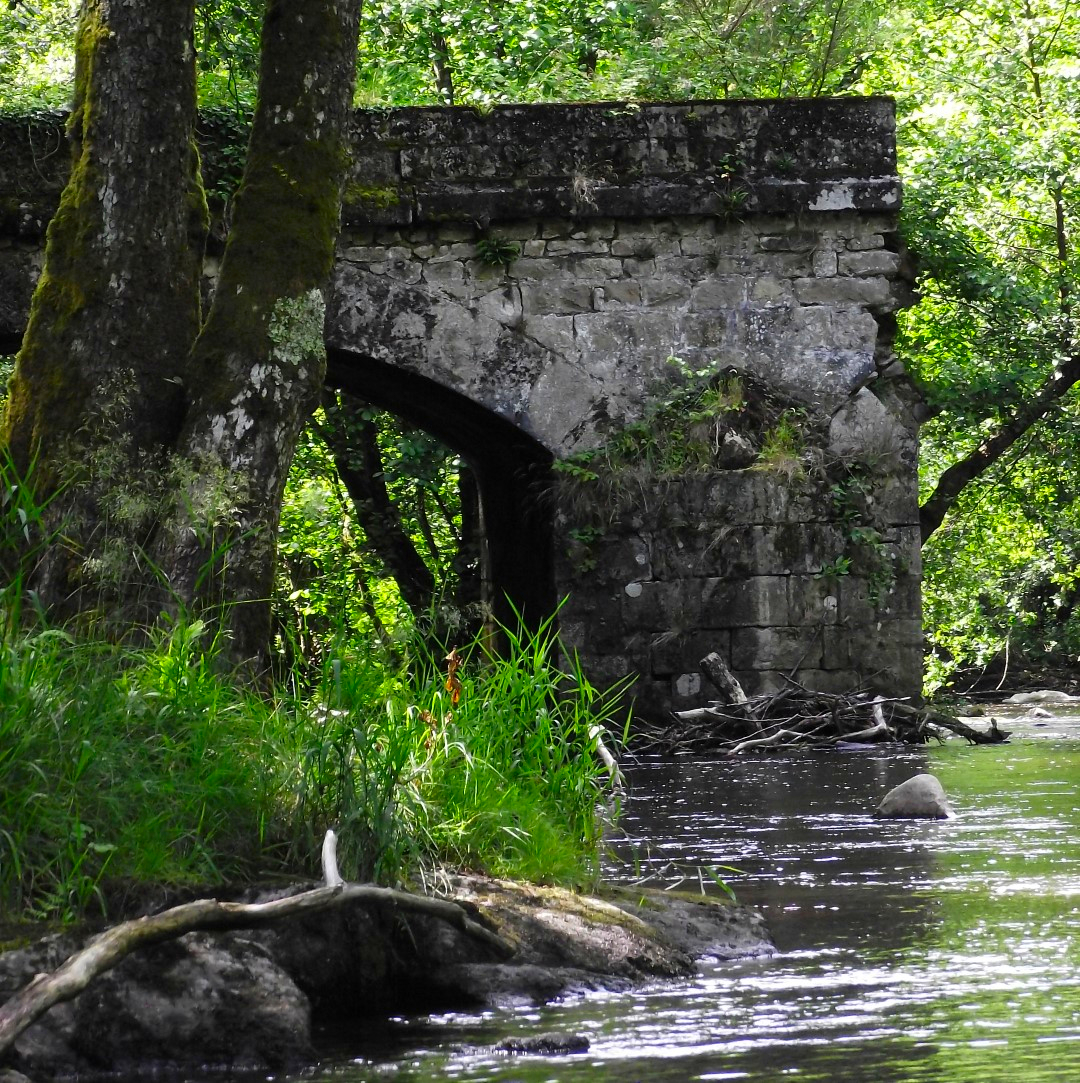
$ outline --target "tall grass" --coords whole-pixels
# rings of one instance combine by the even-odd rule
[[[0,634],[0,914],[71,917],[99,908],[125,888],[150,883],[211,885],[275,872],[314,873],[322,834],[328,826],[338,830],[343,871],[352,878],[398,883],[439,862],[528,879],[581,883],[595,875],[607,776],[595,753],[598,726],[615,701],[593,689],[576,668],[564,675],[556,664],[557,642],[549,626],[535,636],[507,632],[510,650],[496,659],[474,644],[452,690],[438,660],[416,658],[410,667],[386,662],[369,644],[338,650],[315,691],[302,695],[281,688],[268,698],[245,692],[222,673],[210,629],[201,621],[178,621],[148,646],[135,649],[78,640],[60,630]]]
[[[559,645],[550,622],[533,634],[503,629],[508,648],[495,656],[477,639],[459,670],[449,681],[432,658],[391,682],[369,655],[353,656],[331,667],[321,693],[321,726],[305,728],[294,838],[313,848],[325,827],[337,826],[345,859],[359,877],[388,878],[418,865],[439,862],[538,881],[586,883],[596,876],[604,814],[610,805],[609,778],[595,750],[603,723],[616,714],[619,690],[597,691],[572,661],[559,668]],[[426,680],[409,679],[408,673],[426,672]]]
[[[67,918],[104,905],[103,885],[214,882],[255,869],[280,795],[274,773],[273,710],[222,681],[196,647],[202,628],[179,627],[153,647],[137,651],[77,641],[62,631],[48,630],[0,641],[0,911]]]

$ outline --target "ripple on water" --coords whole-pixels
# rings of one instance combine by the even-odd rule
[[[703,868],[720,865],[741,899],[763,908],[783,955],[704,966],[697,979],[587,997],[534,1010],[447,1015],[391,1022],[379,1048],[334,1057],[309,1079],[515,1081],[684,1083],[688,1080],[872,1081],[878,1083],[1046,1083],[1080,1078],[1080,810],[1075,793],[1078,760],[1077,723],[1053,719],[1046,728],[1019,719],[1011,723],[1018,739],[1013,745],[970,748],[953,741],[938,749],[855,755],[796,753],[746,761],[682,759],[644,763],[628,772],[632,787],[613,877],[656,876],[659,883],[711,886]],[[870,814],[885,791],[903,779],[929,768],[941,778],[959,817],[949,822],[878,821]],[[552,1030],[585,1033],[592,1043],[588,1055],[511,1059],[490,1049],[502,1037]]]

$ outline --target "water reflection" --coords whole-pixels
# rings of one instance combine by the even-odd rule
[[[741,899],[764,909],[783,955],[705,967],[698,979],[552,1005],[540,1010],[392,1020],[378,1034],[350,1035],[313,1078],[347,1080],[606,1081],[775,1080],[789,1075],[804,1081],[871,1080],[886,1083],[1035,1083],[1080,1078],[1080,812],[1076,795],[1077,755],[1074,722],[1046,726],[1020,723],[1013,746],[969,748],[953,740],[941,748],[882,753],[797,753],[743,761],[681,759],[641,764],[629,772],[632,788],[612,875],[627,879],[650,875],[667,882],[709,866],[736,866],[731,882]],[[871,812],[887,788],[926,768],[939,775],[960,817],[947,823],[873,820]],[[511,1058],[490,1049],[505,1036],[552,1030],[588,1034],[592,1050],[578,1057]]]

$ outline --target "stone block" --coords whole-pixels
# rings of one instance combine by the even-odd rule
[[[861,233],[848,239],[846,246],[849,251],[858,252],[884,248],[885,240],[883,235],[879,233],[871,232],[869,233]]]
[[[689,585],[680,581],[644,581],[629,580],[623,585],[620,603],[622,617],[627,631],[641,631],[651,633],[662,632],[684,627],[686,619],[686,598]]]
[[[880,248],[872,250],[846,252],[839,255],[838,270],[841,275],[863,276],[882,275],[889,277],[896,275],[900,267],[900,256],[896,253]]]
[[[680,239],[680,252],[683,257],[709,257],[719,254],[722,250],[721,242],[717,236],[714,229],[704,226],[695,231],[684,234]]]
[[[736,308],[746,302],[748,291],[748,282],[744,276],[717,276],[700,284],[693,289],[690,303],[692,312],[701,312]]]
[[[769,695],[774,694],[790,686],[783,671],[775,671],[745,669],[747,670],[733,670],[735,676],[739,681],[748,696]]]
[[[677,304],[684,304],[689,300],[691,292],[691,285],[683,278],[672,275],[666,275],[661,277],[652,277],[641,279],[639,286],[642,303],[651,306]]]
[[[565,357],[575,353],[574,339],[573,316],[542,314],[530,315],[526,314],[522,322],[522,332],[529,338],[556,354]],[[571,380],[580,383],[584,378],[584,373],[575,366],[572,372],[567,373]]]
[[[423,282],[430,287],[457,299],[463,299],[471,295],[472,289],[467,277],[465,266],[457,260],[437,263],[427,263],[423,270]]]
[[[625,253],[612,252],[612,242],[606,238],[595,237],[590,239],[566,238],[551,239],[546,242],[546,254],[550,256],[582,256],[587,255],[602,256],[621,255]]]
[[[817,247],[819,243],[820,235],[815,231],[793,227],[785,231],[762,234],[757,238],[757,247],[762,252],[806,252],[811,251]]]
[[[640,400],[639,389],[643,371],[661,365],[671,353],[672,343],[669,319],[649,319],[638,313],[624,309],[611,309],[598,313],[575,315],[574,320],[575,346],[580,355],[588,360],[590,374],[607,380],[607,392],[610,402],[627,393],[631,399]]]
[[[646,260],[662,256],[680,256],[680,243],[677,237],[668,237],[657,235],[621,235],[611,242],[610,253],[616,257],[629,257]]]
[[[545,315],[554,313],[561,315],[574,314],[592,311],[592,287],[584,283],[579,283],[569,279],[562,280],[556,279],[539,282],[522,281],[520,286],[523,310],[526,315]]]
[[[876,519],[887,525],[901,527],[917,524],[919,519],[918,494],[914,468],[906,469],[901,468],[903,472],[877,480],[870,495],[870,506]]]
[[[736,314],[730,311],[718,310],[707,315],[692,313],[679,313],[675,314],[674,333],[674,353],[685,358],[689,350],[724,351],[724,360],[729,360],[734,346],[733,337],[733,328]]]
[[[594,306],[599,309],[612,305],[638,305],[642,303],[642,297],[641,288],[638,282],[630,279],[624,279],[615,281],[607,282],[602,286],[595,288],[594,297]]]
[[[653,579],[653,575],[650,548],[646,540],[638,534],[626,537],[602,538],[594,542],[588,547],[595,562],[595,569],[589,574],[598,581],[609,581],[624,585],[635,580],[644,581]]]
[[[837,253],[830,248],[820,248],[813,253],[812,260],[813,273],[817,277],[831,277],[837,275],[838,261]]]
[[[742,670],[779,670],[787,672],[804,666],[808,668],[820,668],[822,644],[816,628],[787,626],[764,628],[739,628],[732,631],[731,652],[732,668]]]
[[[862,680],[858,672],[852,669],[833,669],[827,667],[820,669],[800,669],[796,678],[800,684],[812,691],[840,695],[851,693],[860,687]]]
[[[800,304],[813,305],[883,305],[890,301],[890,290],[888,281],[882,277],[862,278],[835,277],[831,278],[796,278],[794,284],[796,297]]]
[[[900,694],[908,694],[921,683],[923,641],[921,621],[912,619],[882,621],[871,625],[851,637],[852,666],[858,670],[872,687],[888,692],[893,689],[904,690]]]
[[[565,274],[574,282],[592,285],[604,285],[609,281],[623,278],[624,266],[621,260],[608,257],[594,256],[576,256],[567,260],[564,269]]]
[[[775,274],[782,277],[797,278],[813,275],[813,262],[810,252],[764,252],[751,259],[736,260],[733,271],[746,273],[752,268],[754,272]]]
[[[751,285],[749,298],[752,303],[769,304],[791,304],[794,297],[793,287],[788,279],[770,275],[755,278]]]
[[[523,313],[523,303],[519,288],[512,285],[505,285],[497,289],[492,290],[477,298],[474,303],[477,312],[506,326],[519,327]]]
[[[798,625],[836,625],[839,613],[839,590],[836,581],[811,575],[790,575],[788,579],[788,611],[791,622]]]
[[[701,621],[699,626],[704,629],[731,629],[754,626],[763,627],[788,625],[789,621],[786,576],[751,575],[747,578],[734,580],[715,578],[687,581],[688,592],[696,592]]]
[[[822,658],[821,667],[825,670],[850,670],[853,664],[852,628],[846,625],[830,625],[822,628]]]
[[[520,282],[546,282],[553,280],[566,282],[571,279],[561,261],[547,257],[535,257],[522,255],[513,262],[513,277]],[[470,248],[469,256],[475,254]]]
[[[753,526],[753,560],[755,569],[762,574],[816,574],[846,550],[847,541],[842,531],[837,525],[827,522],[804,523],[789,522],[770,526]]]
[[[687,701],[694,701],[703,698],[704,679],[699,671],[692,671],[672,675],[672,695],[673,701],[681,703]]]
[[[525,219],[518,221],[508,220],[499,222],[495,232],[500,239],[522,242],[538,237],[539,225],[535,219]]]

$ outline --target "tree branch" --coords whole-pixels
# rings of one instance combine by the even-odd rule
[[[983,473],[995,462],[1037,422],[1042,419],[1059,400],[1080,381],[1080,356],[1073,356],[1045,381],[1036,396],[1020,409],[989,438],[968,455],[946,469],[940,477],[933,492],[920,508],[921,539],[924,544],[940,525],[965,486]]]

